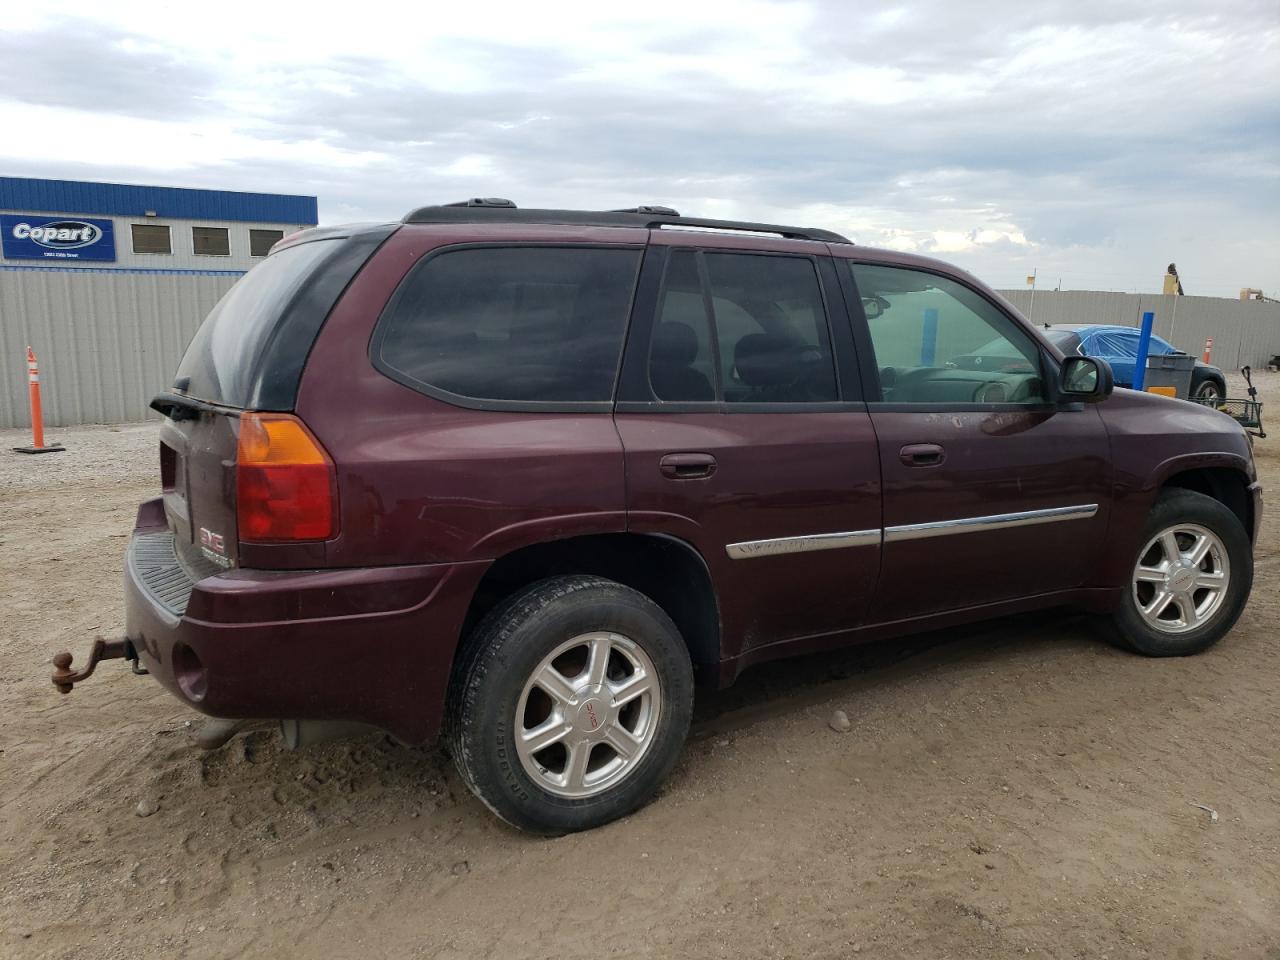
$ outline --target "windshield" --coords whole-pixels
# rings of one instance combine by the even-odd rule
[[[328,239],[299,244],[274,253],[255,266],[226,293],[209,314],[192,340],[178,368],[176,383],[184,382],[187,395],[211,402],[239,407],[248,406],[256,367],[287,306],[323,258],[341,245],[340,239]]]

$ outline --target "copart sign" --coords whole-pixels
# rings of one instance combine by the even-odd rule
[[[0,214],[0,241],[5,259],[70,260],[116,261],[112,220],[40,215]]]

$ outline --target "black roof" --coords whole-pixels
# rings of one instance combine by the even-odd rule
[[[643,206],[623,210],[589,211],[537,209],[519,209],[510,201],[497,198],[477,198],[453,204],[426,206],[412,211],[402,221],[407,224],[454,223],[513,223],[646,228],[685,227],[778,235],[790,239],[799,239],[838,243],[850,243],[848,239],[836,232],[815,228],[805,228],[773,224],[685,217],[669,207]]]

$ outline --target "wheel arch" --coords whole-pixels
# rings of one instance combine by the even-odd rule
[[[1168,475],[1160,485],[1160,492],[1169,489],[1187,489],[1210,497],[1226,505],[1240,521],[1252,542],[1254,534],[1254,504],[1249,488],[1251,482],[1248,473],[1233,466],[1201,466],[1179,470]]]
[[[1216,370],[1202,370],[1198,367],[1193,370],[1191,389],[1193,393],[1197,391],[1201,385],[1207,382],[1213,382],[1218,388],[1222,397],[1226,397],[1226,382],[1224,374]]]
[[[718,603],[709,568],[700,553],[688,542],[665,534],[600,533],[539,542],[514,549],[495,560],[476,587],[462,627],[463,638],[503,599],[526,585],[555,575],[592,574],[621,583],[649,597],[669,615],[683,637],[700,682],[715,684],[721,655],[721,633]]]

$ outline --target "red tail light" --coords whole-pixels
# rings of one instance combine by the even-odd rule
[[[239,540],[251,542],[284,542],[331,539],[338,532],[335,470],[328,455],[299,419],[288,414],[246,413],[241,416],[237,455],[237,515]]]

